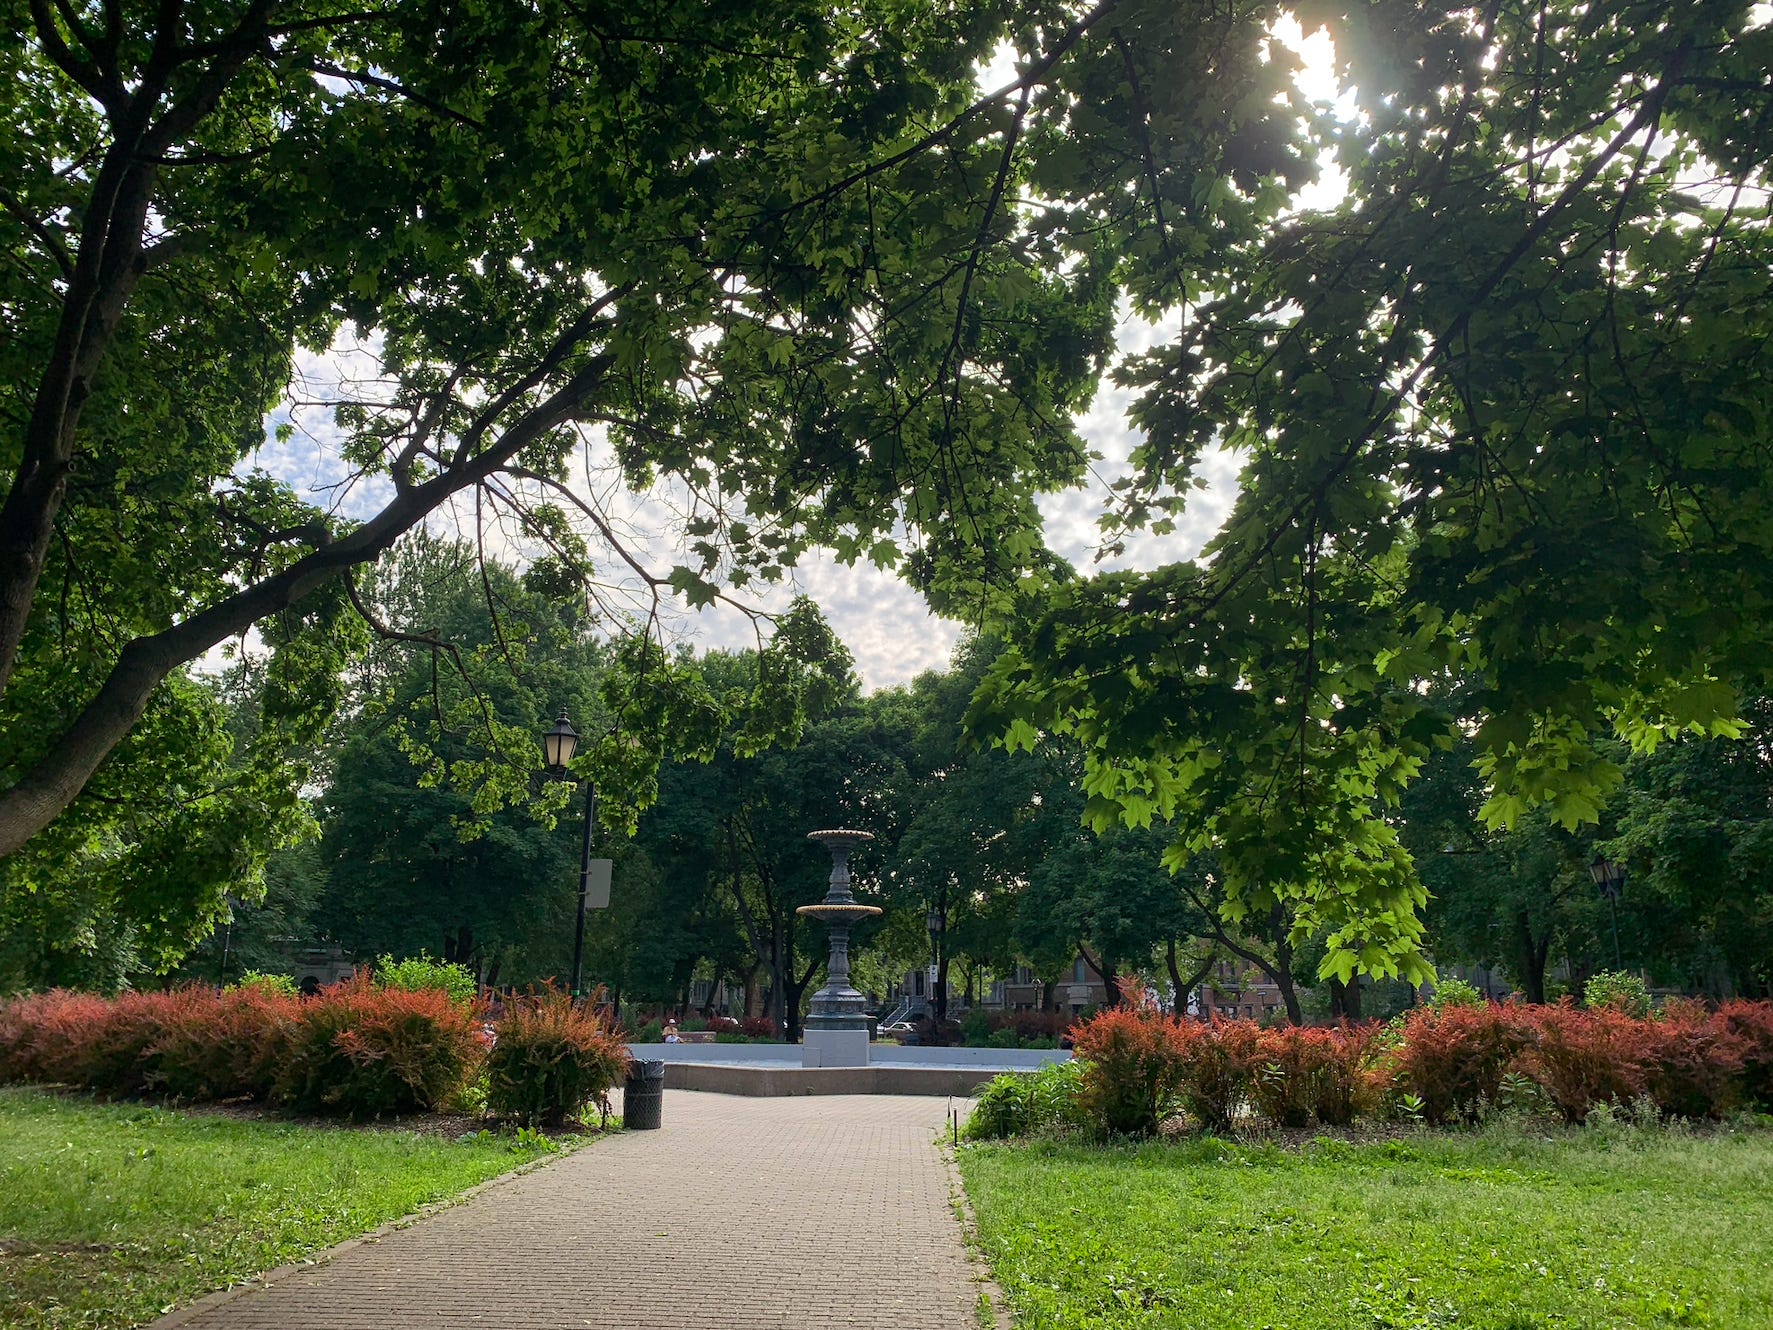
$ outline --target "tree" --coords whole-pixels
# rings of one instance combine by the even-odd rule
[[[1143,64],[1157,47],[1080,46],[1061,84],[1123,134],[1127,209],[1115,234],[1145,242],[1116,273],[1141,309],[1180,312],[1180,334],[1119,370],[1144,433],[1110,538],[1174,530],[1210,447],[1229,447],[1243,462],[1235,508],[1198,560],[1025,585],[1016,643],[982,694],[975,722],[1020,747],[1063,732],[1084,742],[1094,822],[1170,823],[1173,866],[1211,849],[1225,870],[1231,921],[1289,907],[1296,941],[1325,933],[1325,975],[1421,973],[1421,885],[1392,825],[1399,799],[1431,751],[1470,731],[1493,825],[1542,807],[1567,830],[1592,822],[1623,777],[1616,738],[1643,752],[1677,733],[1735,733],[1737,689],[1765,681],[1773,526],[1768,526],[1770,243],[1758,200],[1773,138],[1772,34],[1745,3],[1451,6],[1384,0],[1301,7],[1304,25],[1328,24],[1343,86],[1359,91],[1358,117],[1318,116],[1299,140],[1224,147],[1232,181],[1203,182],[1184,131],[1199,103],[1187,69]],[[1346,202],[1320,211],[1292,208],[1275,178],[1315,147],[1347,173]],[[1458,713],[1444,715],[1427,685],[1471,678]],[[1197,202],[1211,188],[1234,189],[1242,211],[1206,217]],[[1239,25],[1256,14],[1233,6],[1223,28],[1233,45],[1267,41]],[[1144,103],[1113,115],[1113,97]],[[1056,181],[1065,198],[1096,196]]]
[[[510,520],[542,571],[615,609],[597,564],[624,568],[641,595],[639,632],[673,592],[703,604],[727,583],[774,579],[811,542],[909,567],[920,582],[956,593],[1039,555],[1034,492],[1073,481],[1085,460],[1067,418],[1091,391],[1113,304],[1095,261],[1059,267],[1048,241],[1018,225],[1006,201],[1023,110],[1076,32],[1059,12],[1024,15],[1017,35],[1052,47],[1004,92],[979,100],[971,71],[1007,29],[993,13],[946,3],[655,5],[638,21],[622,6],[286,3],[75,7],[7,0],[4,244],[0,544],[0,686],[5,710],[0,855],[13,855],[58,819],[154,708],[168,706],[182,665],[268,621],[275,666],[306,687],[322,717],[338,702],[323,691],[351,650],[349,577],[458,495],[486,522]],[[346,461],[388,495],[379,512],[355,522],[321,511],[247,466],[296,358],[343,340],[377,360],[373,383],[340,383],[333,399]],[[656,571],[625,543],[573,468],[589,429],[608,439],[619,479],[637,488],[673,481],[687,510],[690,562]]]
[[[473,793],[487,782],[463,777],[492,766],[529,781],[540,729],[563,706],[593,733],[605,728],[606,717],[596,700],[604,652],[558,605],[526,588],[509,569],[478,557],[473,547],[418,533],[366,580],[359,594],[363,613],[378,624],[404,624],[396,640],[381,641],[351,673],[352,694],[320,809],[321,853],[327,884],[312,918],[315,927],[359,956],[431,954],[475,968],[487,981],[532,982],[565,974],[573,936],[572,891],[580,851],[578,818],[540,823],[524,810],[476,805]]]
[[[1628,763],[1625,788],[1609,809],[1611,835],[1600,847],[1627,864],[1631,875],[1619,907],[1620,926],[1633,950],[1659,979],[1716,996],[1765,997],[1773,988],[1773,773],[1773,705],[1759,697],[1742,708],[1749,731],[1739,740],[1686,738]]]

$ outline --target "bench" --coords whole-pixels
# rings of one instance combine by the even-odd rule
[[[711,1031],[680,1031],[678,1037],[679,1043],[690,1044],[711,1044],[716,1042],[716,1033]]]

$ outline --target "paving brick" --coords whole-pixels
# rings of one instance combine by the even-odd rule
[[[873,1095],[762,1099],[666,1090],[661,1131],[624,1133],[496,1186],[412,1225],[338,1250],[319,1263],[155,1323],[171,1330],[379,1330],[383,1327],[641,1330],[814,1330],[826,1326],[879,1330],[961,1330],[973,1326],[982,1272],[968,1260],[950,1199],[951,1174],[934,1141],[948,1113],[944,1098]]]

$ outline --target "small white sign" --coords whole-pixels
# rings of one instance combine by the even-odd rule
[[[613,860],[601,858],[590,859],[586,881],[586,904],[588,908],[597,909],[608,908],[610,901]]]

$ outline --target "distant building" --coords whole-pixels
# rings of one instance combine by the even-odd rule
[[[1191,996],[1187,1008],[1189,1013],[1204,1020],[1215,1014],[1226,1019],[1247,1019],[1260,1020],[1286,1009],[1280,990],[1259,967],[1238,958],[1220,960]]]
[[[295,954],[291,973],[298,987],[304,991],[327,987],[355,976],[356,967],[341,947],[334,946],[315,946],[298,950]]]

